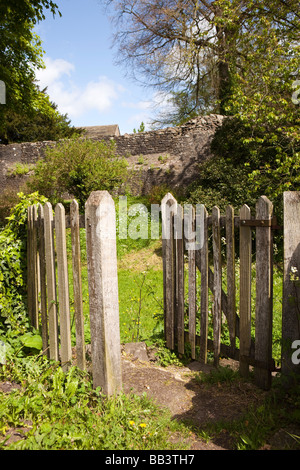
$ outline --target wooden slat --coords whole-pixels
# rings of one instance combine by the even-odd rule
[[[250,356],[251,338],[251,260],[252,250],[251,227],[245,226],[247,227],[240,227],[240,355],[241,353],[240,362],[240,372],[243,377],[247,377],[249,373],[249,364],[243,360],[243,356]],[[250,208],[245,204],[240,210],[240,218],[245,220],[247,219],[251,219],[251,213]]]
[[[196,256],[195,249],[196,245],[195,228],[195,211],[194,207],[190,206],[184,216],[187,223],[184,225],[189,227],[189,238],[187,243],[188,251],[188,290],[189,312],[189,340],[191,347],[191,356],[194,361],[196,354],[196,297]]]
[[[256,361],[254,355],[254,349],[251,348],[250,355],[243,357],[244,361],[250,365],[254,367],[258,365],[268,368],[271,371],[278,371],[281,369],[276,368],[273,358],[270,363],[266,364],[263,363],[261,364]],[[237,361],[241,358],[240,351],[237,347],[232,354],[231,346],[227,345],[221,343],[221,355],[229,357]],[[209,350],[213,351],[214,346],[212,340],[208,339],[207,341],[208,349]],[[201,337],[198,335],[196,335],[196,346],[200,346]],[[188,332],[185,332],[185,340],[188,344],[189,339],[188,336]]]
[[[272,358],[272,317],[273,295],[272,291],[273,287],[273,265],[272,258],[273,244],[271,227],[256,227],[256,307],[255,330],[255,361],[269,364]],[[256,207],[256,219],[271,220],[273,212],[273,204],[263,195],[258,201]],[[260,388],[268,390],[271,385],[271,371],[267,368],[263,368],[256,366],[254,370],[255,382]]]
[[[116,215],[114,201],[107,191],[96,191],[91,193],[86,203],[85,209],[86,225],[87,263],[88,271],[91,341],[93,388],[101,387],[103,392],[107,395],[114,395],[119,393],[122,388],[121,353],[120,342],[119,315],[118,286],[116,232]]]
[[[47,288],[48,311],[49,331],[49,343],[50,359],[58,361],[59,357],[58,338],[57,300],[56,289],[56,279],[55,260],[54,245],[53,222],[53,217],[52,206],[48,201],[44,207],[44,218],[45,240],[46,266]]]
[[[175,260],[174,237],[174,228],[173,217],[176,213],[177,203],[176,199],[168,192],[161,202],[162,224],[162,241],[163,263],[164,304],[164,327],[166,344],[169,349],[174,350],[175,343],[174,340],[174,324],[175,298],[175,285],[176,281],[175,276]]]
[[[32,259],[33,267],[32,265],[33,281],[33,286],[32,284],[33,291],[32,308],[33,306],[32,313],[32,326],[36,329],[40,328],[39,327],[39,284],[40,286],[39,279],[39,262],[38,245],[37,222],[38,215],[37,210],[37,206],[33,204],[32,209]]]
[[[58,292],[59,307],[60,327],[61,353],[61,361],[63,370],[67,371],[70,365],[72,357],[71,342],[70,312],[69,299],[69,291],[68,268],[66,243],[65,210],[63,204],[57,204],[55,210],[55,223],[56,239],[57,261],[57,270]]]
[[[38,207],[38,238],[39,254],[40,276],[40,293],[41,291],[40,302],[41,326],[42,337],[43,351],[46,356],[49,357],[48,328],[47,305],[46,273],[45,243],[44,226],[44,211],[41,203]]]
[[[33,229],[33,207],[29,205],[27,212],[27,293],[28,313],[30,322],[32,325],[33,317],[33,260],[32,251]]]
[[[84,371],[86,368],[85,342],[84,333],[84,323],[83,308],[82,293],[81,270],[80,236],[79,206],[77,200],[72,200],[70,208],[70,221],[71,229],[72,251],[73,282],[74,296],[75,321],[76,335],[76,346],[77,366]]]
[[[39,279],[38,258],[37,235],[37,229],[36,225],[37,221],[37,207],[35,205],[28,207],[27,220],[27,262],[28,260],[27,269],[27,276],[28,308],[28,312],[31,325],[38,330],[39,324],[39,305],[38,301],[39,295]]]
[[[235,249],[234,226],[234,210],[232,206],[228,206],[226,210],[226,247],[227,269],[227,304],[228,314],[227,318],[229,330],[230,340],[232,351],[236,350],[235,349],[236,337],[236,296],[235,273]]]
[[[220,212],[219,208],[215,206],[212,210],[212,218],[213,240],[213,254],[214,276],[214,283],[213,294],[214,298],[213,305],[213,318],[214,340],[214,363],[217,367],[219,363],[220,352],[221,332],[221,311],[222,283],[222,271],[221,248],[220,223]]]
[[[177,320],[177,336],[178,352],[183,355],[185,350],[184,345],[184,297],[185,293],[184,284],[184,250],[183,227],[183,209],[181,205],[177,205],[177,211],[175,219],[175,230],[174,237],[175,235],[176,258],[176,312],[175,312]]]
[[[174,351],[175,345],[174,329],[175,323],[175,285],[176,281],[175,276],[175,257],[174,228],[174,221],[172,213],[169,219],[170,231],[170,238],[167,242],[166,247],[166,319],[166,346]]]
[[[203,234],[203,244],[201,248],[200,255],[200,262],[201,284],[201,307],[200,330],[200,345],[199,360],[204,363],[208,362],[207,361],[207,349],[208,327],[208,242],[207,219],[207,211],[203,204],[200,209],[201,213],[200,217],[202,221],[204,227]]]
[[[300,371],[298,348],[298,343],[293,343],[299,340],[300,336],[299,308],[300,288],[299,284],[300,272],[300,191],[286,191],[283,195],[284,233],[284,249],[283,272],[283,292],[282,315],[282,374],[293,383],[296,377],[299,376]]]

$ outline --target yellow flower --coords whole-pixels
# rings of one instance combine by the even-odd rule
[[[6,426],[2,426],[4,427],[0,428],[0,431],[4,436],[9,428]]]
[[[131,420],[130,422],[129,420],[129,424],[132,426],[136,425],[135,424],[135,422]]]
[[[146,423],[142,423],[139,425],[141,428],[145,428],[147,426]]]

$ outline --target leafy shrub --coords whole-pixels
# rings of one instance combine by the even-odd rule
[[[160,204],[164,196],[170,191],[173,195],[175,190],[171,190],[170,187],[165,184],[161,184],[163,185],[154,185],[149,192],[148,196],[148,200],[150,204]]]
[[[0,227],[1,227],[5,226],[7,222],[7,218],[10,214],[13,208],[19,201],[18,193],[15,187],[11,185],[11,186],[6,187],[0,195]]]
[[[48,197],[53,204],[63,200],[65,194],[71,195],[77,199],[82,208],[91,191],[98,190],[103,190],[114,191],[126,183],[127,173],[127,163],[125,159],[117,156],[115,152],[115,143],[112,141],[108,144],[101,142],[80,138],[74,138],[70,140],[62,141],[55,146],[46,150],[46,154],[44,159],[39,161],[35,169],[34,174],[29,184],[31,190],[38,191]]]
[[[273,144],[260,130],[253,130],[236,118],[231,118],[224,121],[223,125],[216,133],[212,142],[213,157],[200,166],[198,179],[190,186],[187,201],[194,204],[200,203],[204,204],[210,212],[214,204],[220,208],[222,213],[229,204],[233,206],[237,215],[242,205],[247,204],[254,215],[257,199],[264,194],[271,200],[279,225],[282,225],[283,215],[283,199],[282,195],[284,190],[298,191],[300,187],[299,173],[298,169],[300,164],[299,155],[296,151],[299,145],[292,150],[289,139],[280,137],[281,144],[286,146],[286,156],[282,156],[275,140]],[[274,231],[274,240],[276,247],[278,261],[282,255],[283,243],[281,231]]]
[[[144,394],[138,395],[121,393],[111,397],[104,396],[99,388],[93,389],[88,374],[72,366],[66,374],[57,363],[51,362],[42,356],[31,358],[21,358],[7,364],[4,373],[0,370],[0,379],[22,383],[22,388],[9,393],[0,393],[0,450],[108,450],[112,449],[137,451],[144,450],[178,449],[186,448],[188,434],[181,425],[171,418],[168,410],[162,410]],[[16,429],[27,426],[27,433],[16,442],[5,442],[11,434],[11,427]],[[179,448],[177,440],[174,444],[169,437],[178,434],[183,438]]]
[[[26,195],[18,193],[19,201],[11,212],[6,225],[0,232],[0,334],[7,335],[11,338],[15,337],[26,332],[28,325],[26,302],[26,259],[27,225],[27,208],[31,205],[46,202],[46,198],[36,193]]]
[[[254,185],[250,183],[248,174],[260,164],[251,154],[251,150],[243,144],[243,138],[247,135],[247,131],[236,119],[227,119],[216,133],[212,142],[212,149],[214,156],[210,159],[204,162],[199,168],[199,175],[197,179],[189,188],[189,192],[188,199],[192,204],[201,203],[205,205],[209,211],[216,205],[223,211],[229,203],[238,211],[243,204],[247,204],[250,208],[255,208],[256,198],[261,195],[255,190]]]
[[[199,178],[189,189],[189,197],[192,203],[204,203],[210,210],[215,204],[224,209],[229,203],[238,209],[245,203],[254,211],[257,198],[263,195],[267,196],[274,204],[274,210],[280,222],[282,215],[282,193],[286,190],[299,191],[299,143],[290,139],[278,129],[276,140],[273,134],[264,133],[259,129],[254,130],[236,118],[227,118],[216,133],[212,142],[212,149],[214,157],[202,164],[199,170]],[[281,148],[277,142],[280,141]],[[281,147],[284,147],[284,154]]]

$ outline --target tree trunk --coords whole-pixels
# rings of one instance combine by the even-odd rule
[[[229,65],[227,55],[228,48],[229,42],[229,35],[227,30],[218,26],[216,26],[218,42],[218,48],[219,50],[217,66],[218,68],[218,80],[219,78],[218,91],[219,111],[221,115],[226,115],[226,106],[229,99],[231,95],[231,81]]]

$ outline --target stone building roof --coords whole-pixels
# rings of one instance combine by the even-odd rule
[[[119,127],[116,123],[115,125],[95,126],[84,126],[80,127],[80,129],[84,129],[84,135],[89,138],[94,139],[100,139],[104,137],[115,137],[120,136],[120,132]]]

